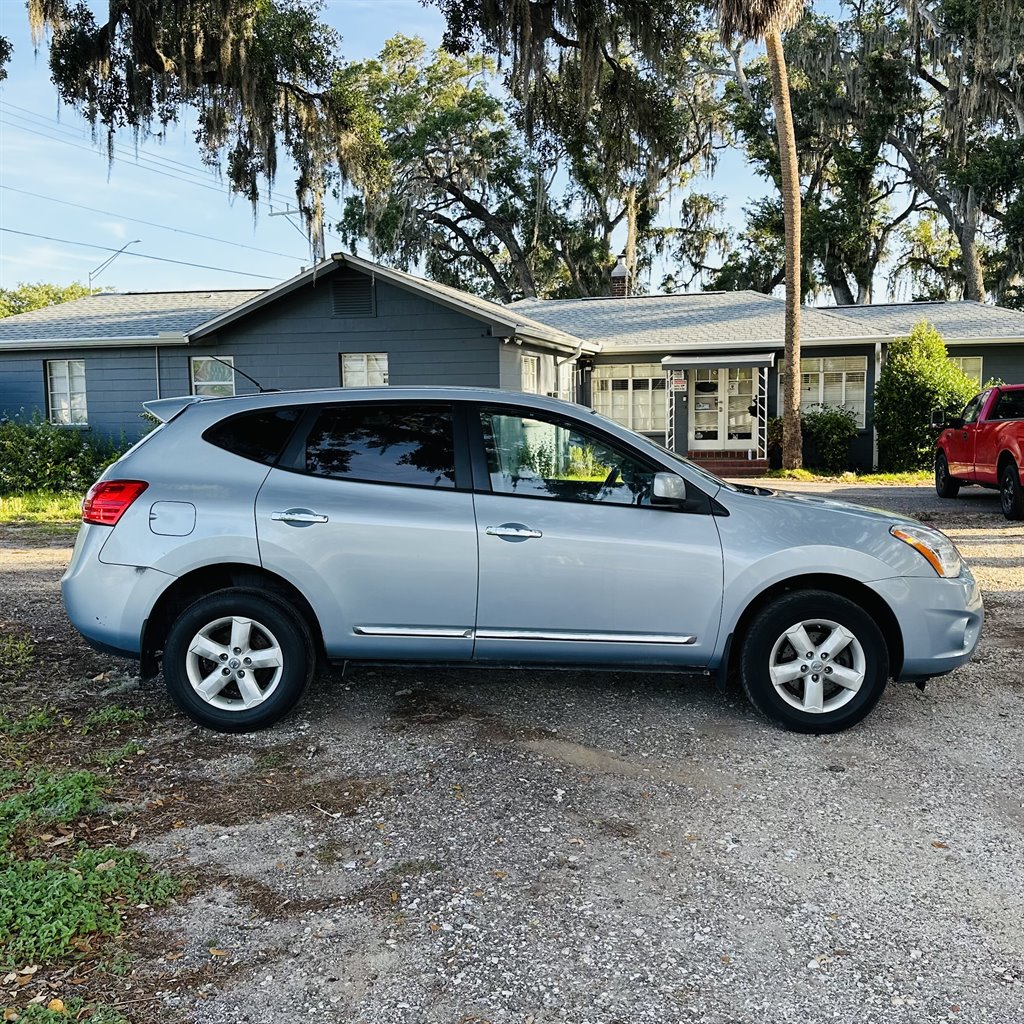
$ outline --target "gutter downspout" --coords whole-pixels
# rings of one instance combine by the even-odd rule
[[[160,367],[159,350],[159,346],[154,346],[155,383],[155,394],[157,400],[161,399]]]

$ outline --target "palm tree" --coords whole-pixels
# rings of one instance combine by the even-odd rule
[[[800,468],[802,461],[802,443],[800,423],[800,342],[801,197],[799,173],[787,71],[781,33],[796,24],[804,12],[804,0],[718,0],[721,37],[726,44],[735,37],[764,40],[771,74],[773,101],[780,158],[785,237],[785,336],[784,353],[786,368],[783,404],[783,466],[788,469]]]

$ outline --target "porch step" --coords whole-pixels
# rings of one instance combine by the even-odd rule
[[[698,465],[717,475],[724,477],[752,477],[763,476],[770,467],[767,459],[728,458],[716,457],[709,458],[705,453],[695,453],[691,452],[688,457]]]

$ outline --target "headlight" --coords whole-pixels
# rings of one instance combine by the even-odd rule
[[[900,524],[892,526],[890,530],[891,535],[915,548],[929,563],[940,577],[957,577],[961,574],[962,562],[956,546],[940,531],[925,527]]]

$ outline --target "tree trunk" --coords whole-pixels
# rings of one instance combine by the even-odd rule
[[[961,264],[964,276],[964,299],[984,302],[986,298],[982,265],[977,243],[977,232],[979,213],[974,187],[969,185],[964,206],[963,222],[956,231],[961,250]]]
[[[788,79],[781,34],[773,30],[764,36],[771,75],[773,100],[780,156],[786,255],[785,276],[785,333],[784,355],[786,367],[783,409],[783,468],[798,469],[802,467],[802,440],[800,422],[800,403],[801,203],[800,182]]]

